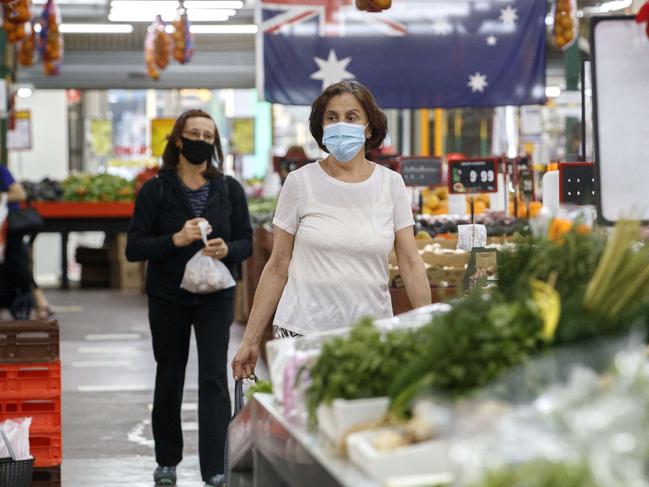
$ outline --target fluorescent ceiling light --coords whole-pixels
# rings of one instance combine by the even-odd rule
[[[257,33],[258,28],[256,24],[222,25],[194,25],[196,24],[190,26],[190,32],[194,34],[253,34]]]
[[[111,2],[111,9],[115,9],[122,8],[126,10],[131,9],[135,10],[139,9],[156,10],[172,10],[178,8],[178,2],[174,0],[161,0],[157,1],[143,0],[115,0]]]
[[[202,21],[223,21],[228,20],[229,17],[236,15],[236,11],[232,9],[217,10],[211,9],[188,9],[187,13],[189,20],[193,22]]]
[[[153,22],[159,14],[165,22],[169,22],[176,20],[177,14],[175,10],[168,10],[164,11],[158,10],[155,11],[151,10],[146,11],[142,10],[112,10],[109,15],[110,22]],[[227,21],[231,15],[237,13],[233,10],[188,10],[188,19],[193,22],[212,22]]]
[[[63,33],[89,33],[87,34],[102,33],[129,34],[133,32],[134,29],[132,25],[128,24],[88,24],[62,23],[59,30]]]
[[[243,8],[243,1],[239,0],[221,0],[223,1],[215,0],[189,0],[184,2],[184,6],[189,9],[195,8],[208,9],[239,9]]]
[[[555,98],[560,96],[561,94],[561,88],[557,86],[547,86],[546,89],[546,96],[549,98]]]
[[[179,3],[175,0],[159,0],[154,1],[150,0],[113,0],[110,4],[112,10],[121,8],[128,9],[136,9],[143,8],[149,10],[157,10],[178,9]],[[228,1],[208,0],[203,1],[199,0],[190,0],[184,3],[185,8],[190,9],[196,8],[201,9],[239,9],[243,7],[243,2],[239,0]]]
[[[590,7],[584,7],[583,9],[584,13],[593,14],[604,13],[611,12],[628,8],[632,6],[633,0],[613,0],[604,3],[598,6]]]
[[[59,5],[101,5],[103,6],[107,4],[106,0],[58,0],[56,3]],[[31,2],[35,5],[45,5],[47,2],[47,0],[34,0]]]

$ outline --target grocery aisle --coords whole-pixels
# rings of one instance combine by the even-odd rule
[[[155,463],[150,422],[150,412],[155,369],[146,314],[146,298],[138,294],[127,294],[117,291],[103,289],[99,290],[48,291],[48,296],[59,311],[58,316],[61,331],[63,450],[63,485],[105,487],[120,485],[135,487],[152,485],[152,473]],[[185,432],[184,460],[178,469],[179,485],[188,487],[201,486],[197,452],[197,363],[195,350],[191,351],[187,369],[186,390],[183,408],[183,428]],[[230,352],[234,353],[243,330],[240,325],[232,325]]]

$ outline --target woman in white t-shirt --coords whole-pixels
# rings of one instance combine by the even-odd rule
[[[320,147],[330,155],[289,174],[281,192],[274,219],[274,243],[271,256],[261,276],[244,337],[232,364],[235,378],[248,377],[253,373],[265,327],[275,312],[274,331],[276,337],[314,334],[352,325],[361,317],[383,318],[393,316],[388,281],[388,257],[394,247],[409,300],[415,308],[431,303],[431,295],[424,264],[418,252],[413,233],[414,222],[409,198],[401,175],[365,159],[365,152],[380,147],[387,133],[387,119],[368,90],[359,82],[343,81],[327,88],[314,102],[310,117],[310,131]]]

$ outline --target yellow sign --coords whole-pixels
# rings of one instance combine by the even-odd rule
[[[7,148],[14,151],[31,150],[32,148],[31,112],[28,110],[20,110],[15,112],[15,125],[13,129],[7,131]]]
[[[231,152],[242,155],[243,154],[255,154],[254,118],[236,118],[231,120]]]
[[[112,120],[95,119],[90,121],[90,137],[92,153],[97,156],[111,156],[113,152],[112,137]]]
[[[155,157],[159,157],[163,154],[167,141],[167,136],[171,134],[175,120],[172,118],[160,118],[151,120],[151,154]]]

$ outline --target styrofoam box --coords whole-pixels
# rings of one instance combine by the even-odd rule
[[[364,431],[351,434],[347,438],[347,453],[351,462],[357,467],[378,481],[383,482],[403,476],[430,475],[451,476],[448,453],[449,445],[444,439],[437,439],[386,451],[377,450],[373,444],[373,439],[387,428]]]
[[[319,430],[324,436],[336,445],[344,445],[345,436],[349,431],[368,423],[380,422],[387,416],[390,402],[388,397],[373,398],[352,400],[335,399],[330,405],[320,405],[316,410]]]

